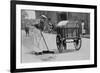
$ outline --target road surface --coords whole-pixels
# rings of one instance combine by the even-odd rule
[[[30,32],[29,36],[26,37],[25,31],[23,29],[22,31],[22,35],[21,33],[22,40],[21,38],[22,42],[20,43],[22,43],[21,47],[22,51],[21,50],[22,56],[21,55],[22,61],[22,63],[29,63],[36,62],[51,61],[66,61],[81,60],[86,60],[90,59],[90,39],[88,38],[82,38],[82,45],[79,51],[75,51],[74,48],[73,44],[68,44],[68,46],[70,50],[71,51],[67,51],[63,53],[57,53],[58,52],[56,44],[56,34],[43,33],[45,39],[49,49],[52,50],[54,50],[56,53],[57,54],[50,54],[38,55],[34,55],[33,51],[34,52],[35,51],[39,52],[38,51],[46,50],[46,47],[42,38],[40,37],[42,36],[37,35],[37,32],[31,31]],[[38,37],[38,38],[35,37],[39,36]]]

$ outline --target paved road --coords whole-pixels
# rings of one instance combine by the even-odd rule
[[[53,54],[49,54],[41,55],[37,56],[32,53],[35,51],[39,51],[46,50],[46,47],[43,40],[40,35],[37,35],[41,32],[38,32],[30,31],[30,35],[27,37],[26,38],[25,31],[22,31],[22,49],[21,47],[22,51],[22,62],[25,63],[35,62],[50,61],[62,61],[77,60],[85,60],[90,58],[90,40],[86,38],[82,38],[82,45],[80,50],[78,51],[68,51],[64,53],[58,54],[60,53]],[[58,52],[57,50],[56,43],[56,39],[55,41],[56,37],[56,34],[53,34],[43,33],[45,39],[48,46],[50,50],[56,50],[54,51]],[[67,45],[71,48],[68,49],[72,49],[74,47],[73,44],[69,44]],[[37,37],[39,38],[36,38]]]

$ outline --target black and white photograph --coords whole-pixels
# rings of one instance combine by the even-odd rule
[[[21,3],[20,1],[16,3],[11,4],[14,6],[13,4],[15,4],[15,8],[16,9],[12,8],[12,24],[16,24],[14,25],[16,26],[12,25],[12,30],[13,34],[12,37],[14,36],[16,40],[17,41],[12,41],[16,43],[15,52],[13,48],[12,53],[14,55],[12,61],[14,64],[15,62],[15,69],[17,69],[19,71],[28,69],[32,71],[45,70],[64,69],[78,68],[95,67],[96,67],[96,44],[95,46],[96,38],[96,30],[95,32],[96,26],[96,11],[95,6],[91,6],[79,5],[81,7],[78,7],[78,5],[62,4],[54,3],[55,4],[51,3],[31,2],[33,3],[27,2],[23,2]],[[13,35],[16,34],[16,36]],[[15,14],[15,18],[14,16]]]
[[[21,57],[22,63],[38,62],[53,61],[65,61],[82,60],[89,60],[90,58],[90,13],[73,12],[69,12],[53,11],[48,11],[36,10],[32,10],[22,9],[21,12],[21,51],[22,55]]]

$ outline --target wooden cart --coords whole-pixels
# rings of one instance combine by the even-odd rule
[[[56,41],[57,47],[60,53],[64,50],[63,49],[67,50],[67,43],[73,43],[75,48],[75,50],[79,50],[81,47],[82,42],[81,38],[80,34],[81,36],[81,24],[77,21],[63,21],[59,22],[56,26],[56,33],[57,31]]]

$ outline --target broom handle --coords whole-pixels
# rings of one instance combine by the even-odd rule
[[[49,51],[49,49],[46,42],[44,37],[41,31],[40,31],[45,44],[48,51]]]

